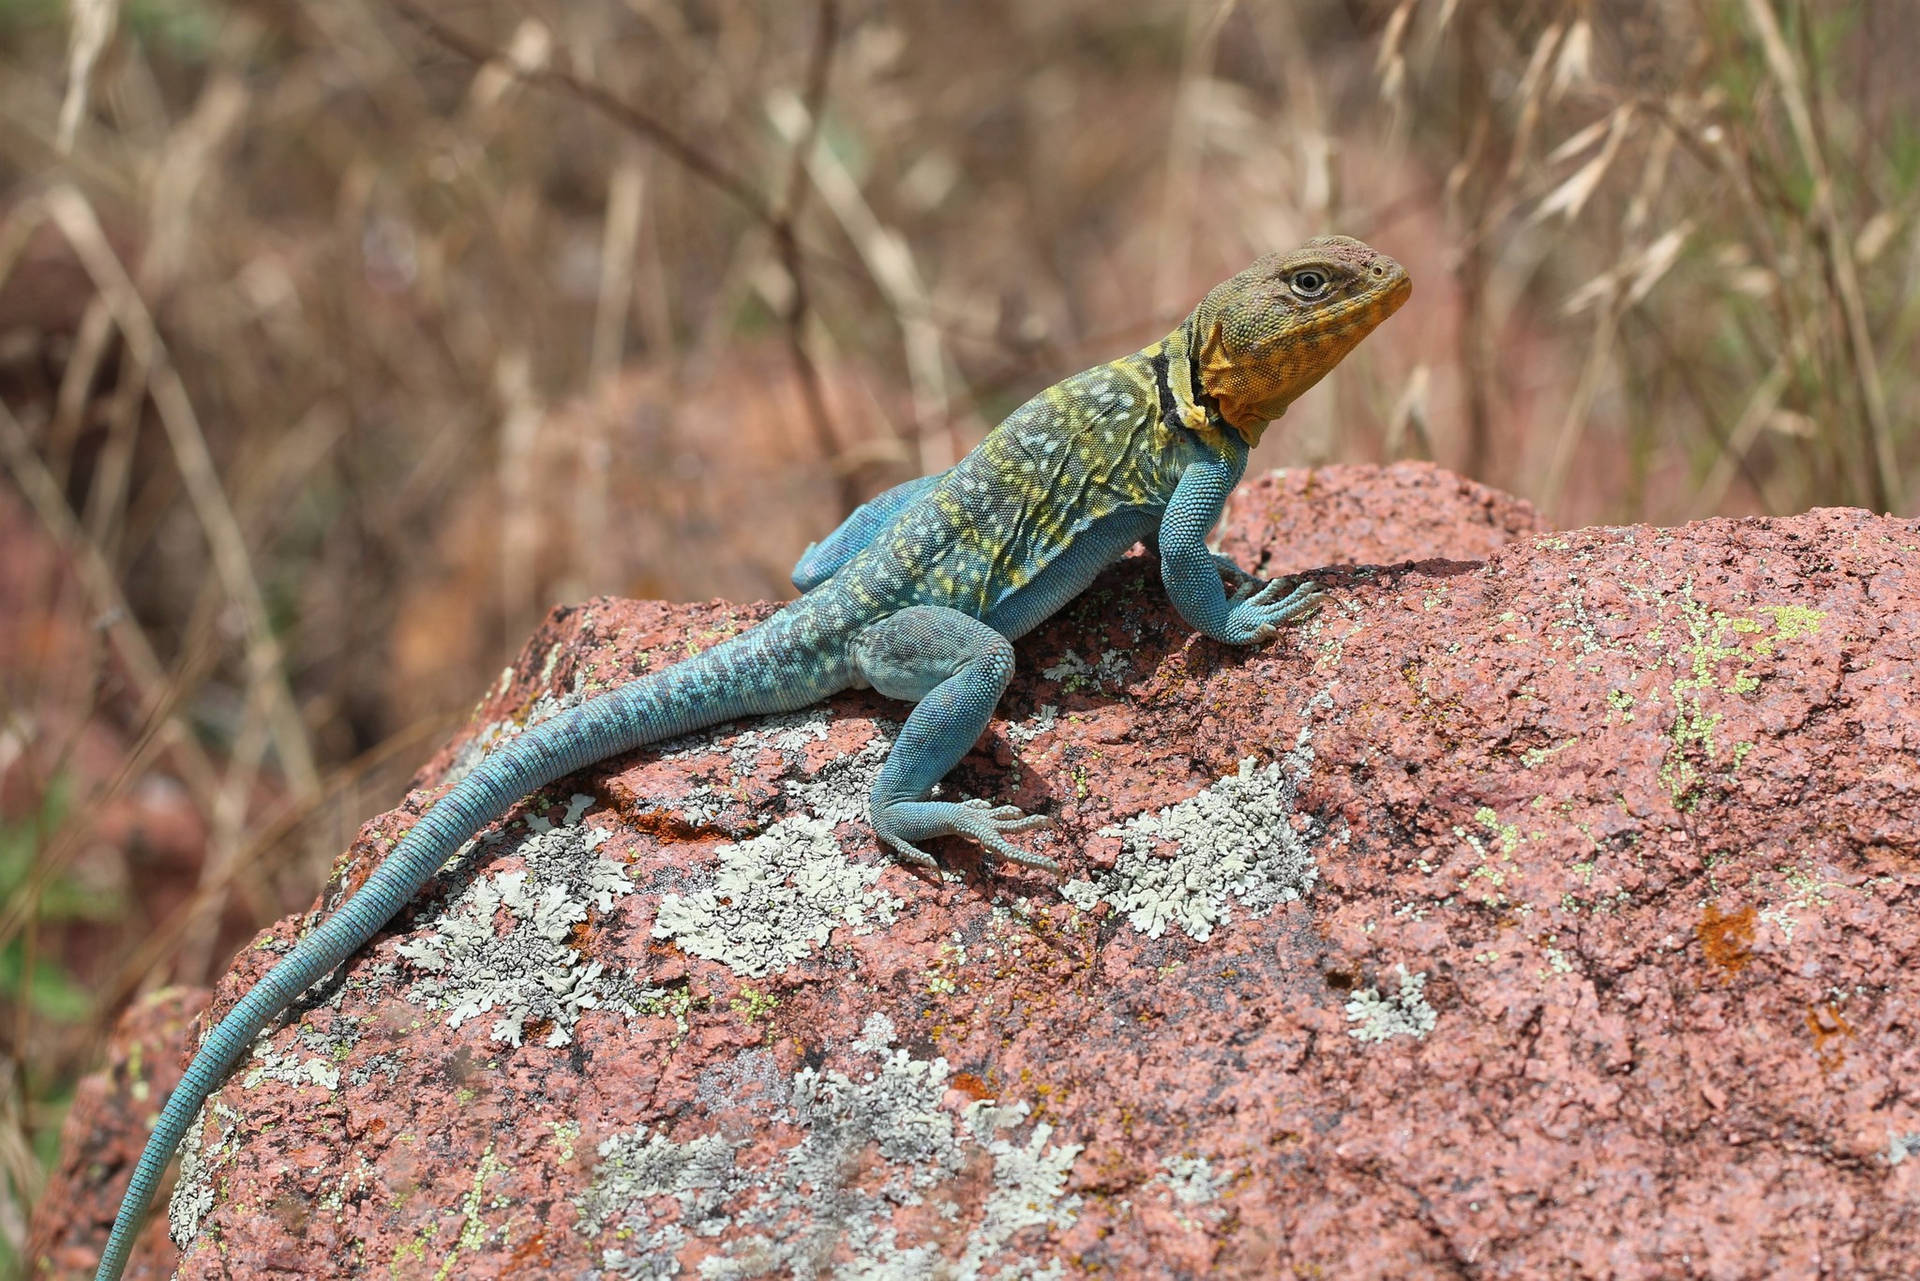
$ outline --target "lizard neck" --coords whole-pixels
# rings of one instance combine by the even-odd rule
[[[1197,310],[1189,315],[1169,336],[1146,351],[1153,359],[1161,390],[1163,419],[1187,428],[1217,453],[1225,450],[1229,434],[1245,449],[1256,447],[1271,420],[1246,412],[1234,412],[1241,407],[1222,401],[1208,385]]]

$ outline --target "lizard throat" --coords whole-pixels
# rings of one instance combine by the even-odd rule
[[[1168,431],[1188,433],[1217,448],[1222,444],[1223,431],[1229,427],[1250,448],[1256,446],[1269,422],[1262,419],[1240,424],[1228,416],[1219,402],[1201,383],[1198,368],[1183,360],[1189,374],[1184,407],[1172,384],[1175,374],[1165,345],[1161,344],[1151,360],[1161,420]],[[1186,334],[1188,349],[1192,350],[1191,317]]]

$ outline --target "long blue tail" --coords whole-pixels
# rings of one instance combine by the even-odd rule
[[[134,1170],[96,1274],[96,1281],[118,1281],[167,1164],[204,1103],[250,1047],[258,1032],[304,992],[368,942],[474,834],[530,792],[600,760],[737,717],[801,708],[846,685],[838,665],[806,634],[821,622],[803,602],[752,631],[665,670],[630,682],[522,733],[487,757],[426,812],[354,895],[270,970],[211,1031],[172,1092]]]

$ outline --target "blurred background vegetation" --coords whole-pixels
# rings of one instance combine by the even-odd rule
[[[389,806],[550,605],[602,592],[682,598],[783,596],[792,557],[864,495],[952,460],[1039,386],[1162,334],[1209,284],[1263,252],[1332,229],[1364,237],[1409,264],[1415,300],[1262,443],[1259,467],[1426,458],[1530,498],[1558,525],[1794,512],[1819,503],[1914,511],[1920,319],[1920,7],[1906,0],[1115,0],[887,5],[868,0],[0,0],[0,1045],[0,1269],[13,1260],[73,1083],[130,997],[166,982],[207,983],[260,924],[306,905],[363,818]]]

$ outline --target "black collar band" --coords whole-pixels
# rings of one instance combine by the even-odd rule
[[[1163,345],[1152,361],[1161,420],[1171,429],[1195,434],[1183,417],[1171,386],[1171,362]],[[1203,409],[1213,427],[1220,428],[1226,425],[1215,400],[1199,386],[1197,370],[1189,360],[1189,391],[1191,402]],[[1193,350],[1192,335],[1188,332],[1189,351]]]
[[[1190,430],[1183,420],[1170,383],[1170,359],[1163,348],[1152,357],[1152,363],[1161,421],[1170,430],[1186,432]]]

